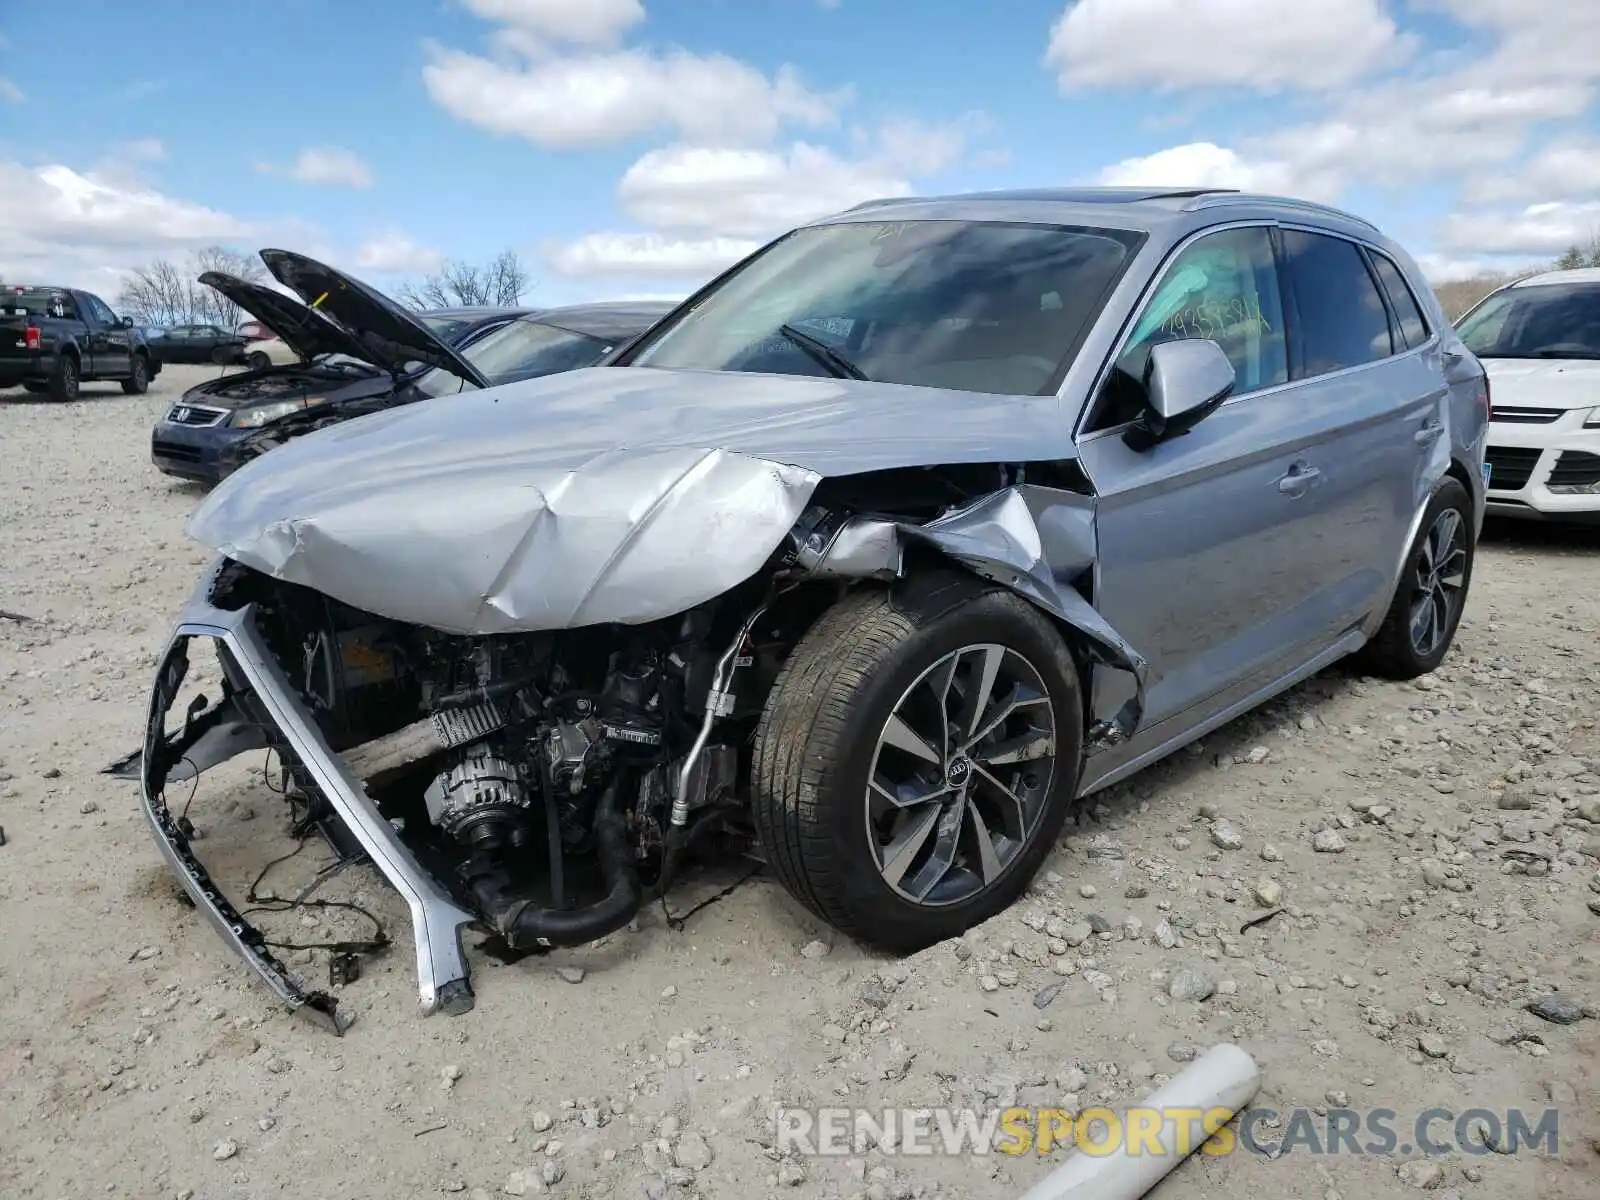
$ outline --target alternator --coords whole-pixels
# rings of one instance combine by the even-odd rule
[[[531,803],[516,767],[488,747],[480,747],[466,752],[458,762],[435,778],[425,791],[424,798],[430,819],[441,829],[474,850],[495,850],[506,846],[519,847],[527,840]]]

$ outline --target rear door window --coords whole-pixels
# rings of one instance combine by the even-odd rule
[[[1355,243],[1342,238],[1296,230],[1282,231],[1286,272],[1295,310],[1298,377],[1309,377],[1367,364],[1395,353],[1388,314],[1376,283]]]
[[[1382,253],[1369,250],[1370,258],[1387,294],[1399,324],[1406,348],[1414,349],[1422,345],[1429,336],[1428,326],[1415,296],[1395,263]]]

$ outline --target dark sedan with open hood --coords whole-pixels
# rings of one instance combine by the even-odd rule
[[[153,428],[152,459],[157,468],[170,475],[213,483],[229,472],[222,455],[225,448],[272,421],[309,408],[387,397],[429,371],[445,372],[463,386],[483,387],[487,381],[462,355],[463,348],[529,311],[515,308],[471,308],[412,314],[374,289],[326,265],[288,251],[268,249],[260,253],[272,275],[295,295],[220,272],[206,272],[199,281],[217,290],[277,334],[303,360],[298,363],[224,375],[189,389]]]
[[[519,317],[470,342],[461,354],[493,387],[594,365],[645,331],[673,307],[667,302],[603,302],[544,310]],[[455,371],[436,366],[398,389],[360,394],[291,411],[229,442],[220,453],[223,475],[291,439],[366,414],[453,393],[476,390],[478,385]]]

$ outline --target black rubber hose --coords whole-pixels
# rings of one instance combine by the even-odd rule
[[[627,837],[627,825],[620,810],[621,778],[608,784],[597,805],[594,824],[598,860],[608,893],[594,904],[575,910],[542,909],[531,899],[509,894],[500,886],[504,877],[497,874],[478,876],[469,886],[481,912],[514,950],[536,945],[575,946],[591,942],[625,926],[637,914],[642,902],[642,890]]]

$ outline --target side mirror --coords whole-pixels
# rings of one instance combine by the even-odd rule
[[[1199,422],[1222,405],[1236,386],[1236,373],[1225,353],[1214,340],[1187,339],[1157,344],[1151,348],[1144,373],[1145,408],[1124,434],[1124,440],[1132,449],[1141,450],[1190,431]]]
[[[132,316],[124,316],[120,318],[118,323],[121,328],[130,329],[134,327],[135,322]]]

